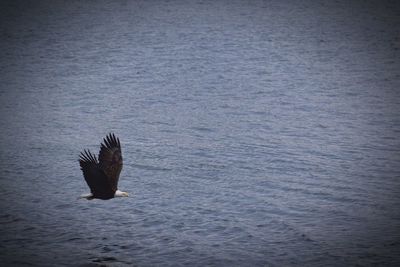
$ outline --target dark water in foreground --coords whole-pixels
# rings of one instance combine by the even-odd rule
[[[0,90],[1,101],[0,162],[0,261],[3,266],[92,266],[105,264],[111,266],[297,266],[394,266],[400,264],[400,115],[400,56],[400,8],[394,1],[67,1],[1,1]],[[125,163],[119,189],[129,191],[133,197],[108,201],[76,200],[77,196],[88,191],[78,166],[78,153],[86,147],[97,153],[101,139],[111,130],[121,138]]]

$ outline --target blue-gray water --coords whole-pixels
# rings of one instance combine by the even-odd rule
[[[0,261],[2,266],[96,266],[207,266],[397,266],[400,262],[400,9],[395,1],[110,1],[1,1],[0,84],[1,103],[0,160]],[[130,192],[132,197],[107,201],[76,200],[79,195],[88,191],[77,162],[79,152],[86,147],[97,153],[102,138],[109,132],[115,132],[122,142],[124,164],[119,189]]]

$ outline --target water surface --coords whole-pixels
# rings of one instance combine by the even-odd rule
[[[394,1],[178,1],[1,1],[0,81],[1,111],[0,152],[0,261],[7,266],[185,266],[397,266],[400,261],[400,122],[399,5]],[[76,200],[79,195],[88,191],[77,162],[78,154],[86,147],[97,154],[102,137],[113,131],[122,141],[124,165],[120,180],[120,190],[129,191],[132,197],[107,201]]]

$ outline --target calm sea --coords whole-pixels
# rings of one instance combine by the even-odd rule
[[[0,261],[3,266],[400,266],[400,5],[395,1],[136,1],[58,1],[1,1],[0,8],[0,206]],[[97,154],[101,140],[108,132],[113,132],[121,139],[124,161],[119,188],[130,193],[130,198],[91,201],[77,200],[78,196],[89,191],[79,168],[78,155],[86,147]]]

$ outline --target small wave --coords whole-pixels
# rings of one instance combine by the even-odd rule
[[[173,170],[169,168],[154,166],[146,165],[136,164],[131,165],[136,168],[147,170],[160,171],[170,171]]]

